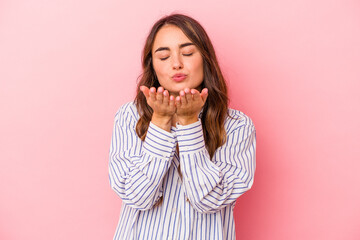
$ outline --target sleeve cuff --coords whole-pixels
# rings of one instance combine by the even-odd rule
[[[160,128],[154,124],[150,122],[147,132],[143,147],[149,153],[156,156],[166,158],[170,158],[174,151],[176,141],[176,137],[171,133],[164,130]]]
[[[203,134],[202,125],[200,119],[198,119],[198,121],[194,123],[187,125],[182,125],[178,124],[176,125],[177,127],[176,132],[179,148],[179,152],[182,153],[190,153],[197,152],[205,148],[205,144]]]

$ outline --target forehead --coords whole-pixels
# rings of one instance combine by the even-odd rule
[[[153,49],[159,47],[176,47],[184,43],[191,42],[192,42],[183,32],[179,27],[172,25],[164,25],[157,33],[154,40]]]

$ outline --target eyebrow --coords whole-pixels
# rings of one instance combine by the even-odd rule
[[[165,50],[170,51],[170,48],[168,47],[158,47],[160,48],[156,49],[154,53],[156,53],[156,52]],[[181,44],[179,48],[182,48],[187,46],[194,45],[193,43],[187,42],[189,43],[185,43]]]

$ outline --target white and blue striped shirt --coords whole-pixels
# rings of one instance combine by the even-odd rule
[[[204,142],[201,120],[186,126],[179,125],[171,128],[171,133],[163,130],[150,122],[145,141],[141,141],[134,130],[139,117],[135,104],[131,102],[122,106],[116,113],[110,151],[109,174],[111,187],[122,198],[122,207],[119,221],[114,238],[119,240],[142,239],[192,239],[196,240],[209,239],[235,239],[235,230],[233,214],[233,208],[238,197],[252,187],[255,169],[255,156],[256,142],[255,129],[251,119],[240,111],[229,109],[229,116],[224,123],[227,134],[226,143],[216,151],[211,161]],[[164,197],[160,204],[156,204],[160,197]],[[179,164],[181,171],[182,178],[178,171]]]

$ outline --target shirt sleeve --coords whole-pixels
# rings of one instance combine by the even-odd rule
[[[169,168],[173,156],[176,148],[176,139],[174,135],[150,123],[144,143],[136,134],[135,127],[137,122],[128,110],[121,108],[117,113],[115,117],[114,125],[111,142],[109,157],[109,172],[110,184],[112,188],[121,198],[126,204],[137,209],[144,210],[150,209],[162,195],[162,181],[164,176]]]
[[[246,115],[242,121],[238,120],[237,126],[227,134],[226,144],[217,149],[211,161],[205,145],[202,128],[200,120],[192,124],[184,126],[178,125],[176,134],[178,139],[181,169],[183,177],[183,182],[185,189],[185,193],[196,211],[203,213],[210,213],[215,212],[230,204],[234,204],[237,198],[251,188],[254,179],[255,165],[256,136],[254,126],[249,118]]]

